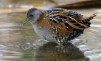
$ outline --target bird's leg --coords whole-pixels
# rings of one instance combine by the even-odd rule
[[[61,41],[58,41],[58,48],[60,52],[63,48],[64,47]]]
[[[70,41],[64,41],[63,44],[63,46],[65,46],[71,43]]]
[[[62,44],[64,43],[63,40],[59,39],[58,42],[59,48],[62,49],[63,49],[64,45]]]

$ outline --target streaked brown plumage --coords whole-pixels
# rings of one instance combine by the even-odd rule
[[[94,15],[87,17],[89,18],[84,18],[83,15],[80,14],[76,12],[67,10],[68,9],[55,8],[47,10],[42,10],[34,8],[33,8],[29,10],[27,14],[27,21],[29,20],[37,34],[41,37],[47,40],[52,41],[67,42],[79,36],[83,33],[84,29],[88,28],[89,26],[90,28],[90,20],[91,20],[97,15],[93,14]]]

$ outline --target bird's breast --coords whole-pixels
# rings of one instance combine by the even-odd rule
[[[49,31],[49,30],[44,27],[40,26],[37,24],[36,23],[33,27],[35,32],[37,33],[37,35],[43,39],[50,41],[55,41],[55,39],[54,36],[56,36]]]

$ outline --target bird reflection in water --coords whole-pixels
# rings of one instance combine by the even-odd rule
[[[89,58],[85,57],[85,56],[82,51],[78,50],[80,49],[78,48],[71,43],[67,43],[61,50],[59,46],[57,46],[59,45],[53,42],[49,42],[45,44],[37,49],[35,56],[35,61],[89,61]]]

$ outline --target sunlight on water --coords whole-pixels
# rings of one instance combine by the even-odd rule
[[[94,10],[97,12],[101,12],[101,9],[96,9],[98,10]]]
[[[93,27],[101,27],[101,25],[95,24],[90,25]]]
[[[21,53],[19,52],[14,51],[10,50],[7,50],[7,46],[3,45],[0,45],[0,61],[13,61],[13,60],[21,58]]]
[[[8,7],[11,8],[33,8],[33,6],[31,5],[21,5],[17,4],[15,5],[9,4]]]

